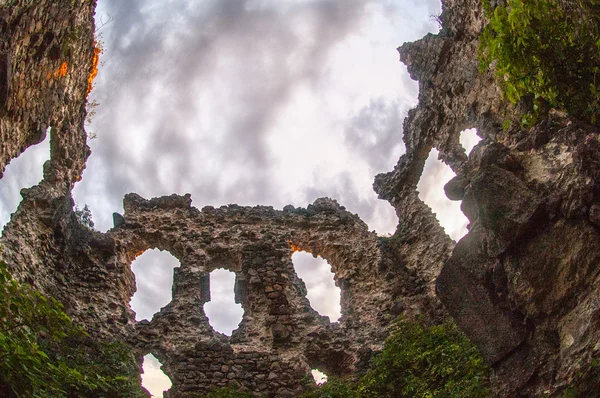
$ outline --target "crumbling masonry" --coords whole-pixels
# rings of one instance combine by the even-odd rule
[[[599,356],[600,171],[598,130],[555,112],[530,131],[501,129],[502,121],[515,110],[505,104],[491,74],[477,71],[478,36],[484,23],[479,0],[443,0],[442,31],[400,48],[401,59],[420,86],[419,105],[408,113],[403,132],[406,151],[392,172],[376,176],[374,189],[395,208],[400,222],[393,238],[378,238],[360,219],[326,197],[303,209],[289,206],[280,211],[267,207],[192,207],[190,195],[145,199],[133,193],[124,197],[124,223],[103,234],[82,227],[73,213],[72,188],[81,176],[89,153],[84,127],[87,81],[93,57],[94,1],[22,1],[0,8],[0,170],[27,148],[51,133],[51,160],[44,165],[44,179],[39,185],[22,191],[23,200],[2,233],[0,255],[17,277],[64,301],[67,311],[97,337],[120,338],[135,348],[139,361],[149,352],[157,356],[174,384],[167,396],[180,397],[233,383],[266,396],[298,396],[312,367],[332,375],[353,375],[365,369],[373,352],[380,350],[395,317],[440,319],[447,311],[478,347],[494,369],[493,386],[498,396],[559,396],[567,385],[577,383],[592,396],[599,391],[593,365]],[[130,265],[137,256],[152,247],[170,252],[182,263],[174,272],[173,300],[149,321],[136,322],[128,303],[136,288]],[[416,188],[426,159],[433,147],[458,176],[445,186],[449,198],[462,201],[462,209],[470,220],[469,233],[455,245],[417,194]],[[311,309],[304,285],[295,273],[290,258],[294,250],[305,250],[328,260],[341,291],[342,319],[334,324]],[[202,308],[209,297],[209,273],[217,267],[236,273],[235,296],[244,309],[243,321],[230,338],[212,330]],[[474,127],[483,139],[468,157],[459,143],[459,132]]]

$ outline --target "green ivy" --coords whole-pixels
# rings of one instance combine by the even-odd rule
[[[330,381],[304,396],[307,398],[378,397],[459,398],[482,398],[491,396],[488,386],[488,369],[476,349],[460,331],[451,323],[426,328],[418,323],[400,322],[391,336],[386,342],[383,351],[374,359],[369,371],[356,383],[334,379],[331,385]]]
[[[481,34],[479,51],[480,67],[482,71],[493,65],[505,97],[514,104],[522,101],[529,110],[521,115],[521,122],[524,127],[532,126],[548,108],[562,108],[573,116],[598,125],[600,112],[600,78],[598,74],[600,63],[600,0],[506,0],[504,5],[492,7],[489,0],[484,0],[484,12],[489,21]]]
[[[133,353],[125,344],[118,342],[105,342],[93,339],[71,320],[57,300],[47,297],[28,285],[19,283],[11,277],[5,264],[0,262],[0,396],[45,398],[62,397],[146,397],[140,386],[138,371]]]

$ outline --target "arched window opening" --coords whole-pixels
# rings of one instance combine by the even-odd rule
[[[147,389],[153,397],[163,397],[163,393],[171,388],[172,383],[169,377],[162,371],[161,367],[162,365],[154,355],[148,353],[143,360],[143,372],[141,377],[142,381],[141,383],[143,387]]]
[[[468,129],[461,132],[459,140],[461,144],[465,150],[467,155],[469,155],[475,145],[476,145],[482,140],[477,134],[477,130],[474,128],[471,129]]]
[[[460,209],[460,201],[452,201],[447,198],[444,192],[444,185],[454,177],[456,176],[449,166],[438,160],[438,151],[433,148],[426,162],[424,170],[417,187],[419,194],[419,198],[429,206],[435,214],[440,224],[451,238],[456,241],[463,237],[468,232],[467,229],[468,220]]]
[[[312,369],[311,372],[312,376],[315,381],[316,384],[319,385],[326,383],[328,379],[328,376],[324,373],[317,369]]]
[[[30,187],[35,185],[41,181],[43,177],[43,164],[50,159],[50,128],[48,128],[44,141],[28,148],[18,157],[12,160],[5,168],[3,177],[0,180],[0,228],[7,224],[10,219],[11,214],[15,212],[22,198],[20,194],[21,189]]]
[[[213,329],[228,336],[230,336],[242,320],[244,311],[240,304],[235,303],[234,293],[235,277],[235,273],[222,269],[217,269],[210,273],[210,301],[204,304],[204,310]]]
[[[152,319],[153,315],[172,300],[173,268],[180,266],[179,262],[174,256],[169,253],[155,249],[153,250],[148,250],[134,260],[131,266],[136,278],[136,285],[137,289],[130,302],[130,306],[136,313],[136,320]]]
[[[306,252],[297,251],[293,254],[292,259],[296,273],[305,283],[307,290],[307,297],[313,309],[317,311],[320,315],[328,316],[332,322],[338,321],[341,316],[341,293],[340,288],[335,285],[334,276],[331,270],[331,266],[320,256],[316,258]]]

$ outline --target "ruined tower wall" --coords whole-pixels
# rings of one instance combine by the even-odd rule
[[[373,352],[381,348],[396,315],[437,320],[444,314],[436,295],[494,368],[494,386],[499,396],[558,394],[581,374],[589,374],[598,356],[598,267],[600,212],[598,155],[600,148],[598,130],[555,112],[528,132],[515,127],[504,132],[500,125],[515,110],[503,100],[491,74],[478,72],[478,36],[484,24],[480,0],[443,0],[442,31],[400,47],[400,56],[420,88],[418,107],[410,111],[403,128],[406,150],[393,171],[377,176],[373,188],[395,208],[400,224],[391,239],[375,236],[360,219],[329,198],[319,199],[305,209],[231,206],[196,209],[188,196],[172,196],[147,200],[131,193],[124,198],[124,223],[103,234],[82,227],[73,212],[71,190],[80,177],[89,153],[83,128],[88,75],[93,61],[93,2],[66,1],[31,3],[25,0],[0,10],[0,170],[27,147],[43,139],[47,127],[51,126],[51,159],[44,167],[44,179],[39,185],[23,191],[23,201],[2,234],[0,256],[18,278],[58,297],[72,316],[96,336],[127,341],[141,357],[150,351],[158,357],[174,384],[169,396],[178,397],[235,382],[254,392],[277,396],[296,395],[305,388],[301,380],[315,366],[331,375],[353,374],[364,367]],[[136,322],[129,302],[136,288],[130,265],[141,252],[155,248],[166,250],[178,258],[182,266],[175,271],[172,301],[149,321]],[[451,198],[462,200],[462,209],[469,219],[469,233],[455,245],[415,191],[427,157],[434,147],[457,175],[445,189]],[[327,259],[342,293],[342,319],[333,324],[310,308],[305,287],[292,268],[291,253],[300,249]],[[236,299],[244,309],[243,321],[230,338],[217,333],[209,325],[202,306],[207,300],[207,275],[217,267],[236,273]],[[466,128],[476,128],[483,139],[468,156],[459,143],[459,133]],[[593,381],[583,381],[591,395],[596,387]]]
[[[434,279],[442,264],[442,253],[448,254],[453,242],[444,236],[441,250],[426,242],[429,235],[398,235],[391,238],[378,238],[361,220],[330,199],[319,199],[305,209],[288,206],[282,211],[266,207],[229,206],[199,210],[191,206],[190,196],[173,196],[146,200],[132,193],[124,199],[124,224],[105,233],[88,230],[74,216],[71,190],[82,174],[89,152],[83,127],[87,84],[93,53],[93,2],[45,2],[31,6],[25,1],[3,10],[2,50],[10,62],[0,123],[2,134],[2,168],[23,150],[44,138],[47,126],[51,127],[51,160],[44,165],[44,179],[39,185],[22,191],[23,200],[2,233],[0,256],[16,277],[61,300],[69,314],[95,337],[124,340],[136,350],[140,364],[143,355],[150,352],[157,356],[174,384],[168,396],[184,396],[235,383],[249,390],[271,396],[295,396],[305,389],[310,370],[317,367],[331,375],[351,375],[365,367],[374,351],[380,350],[393,320],[401,314],[409,318],[424,315],[427,320],[441,317],[440,302],[432,295]],[[172,301],[149,321],[137,322],[129,304],[136,287],[130,263],[145,250],[156,248],[168,251],[180,260],[181,267],[175,270]],[[341,292],[342,319],[335,323],[313,311],[306,297],[306,288],[295,272],[290,258],[295,249],[322,256],[330,263]],[[244,309],[243,321],[230,338],[219,333],[209,325],[203,307],[207,299],[207,276],[214,268],[224,268],[236,273],[236,299]],[[421,263],[426,251],[438,252],[426,265]],[[427,220],[436,231],[442,230],[431,214]],[[405,218],[418,224],[419,214]]]
[[[65,179],[67,190],[81,176],[89,150],[86,144],[86,136],[83,126],[88,76],[90,72],[94,45],[94,23],[93,18],[95,1],[42,1],[15,1],[13,5],[0,6],[0,176],[11,159],[16,157],[28,147],[40,142],[45,138],[48,126],[54,128],[53,149],[55,162],[63,158],[64,165],[52,165],[54,178]]]
[[[513,106],[504,101],[491,73],[478,71],[478,37],[484,24],[481,1],[443,1],[442,28],[439,33],[399,47],[401,60],[407,65],[412,77],[419,80],[419,105],[410,112],[404,124],[404,139],[407,149],[393,172],[376,176],[375,190],[396,207],[401,223],[406,214],[427,215],[417,209],[421,204],[415,201],[415,187],[430,149],[434,147],[440,151],[440,158],[458,174],[445,188],[448,197],[462,201],[461,208],[470,221],[468,234],[457,243],[437,279],[436,291],[445,306],[494,369],[494,389],[499,396],[560,396],[567,385],[579,385],[581,393],[597,394],[598,386],[594,378],[594,358],[598,358],[597,333],[599,218],[598,130],[555,111],[529,131],[521,129],[518,122],[505,132],[500,125],[517,113]],[[459,144],[459,133],[466,128],[476,128],[482,140],[467,157]]]

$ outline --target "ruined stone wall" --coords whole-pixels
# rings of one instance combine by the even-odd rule
[[[135,344],[144,353],[152,352],[159,358],[174,384],[170,394],[204,390],[236,381],[250,390],[278,396],[296,396],[302,392],[311,369],[318,368],[330,375],[339,376],[352,375],[363,368],[372,352],[380,350],[391,321],[402,312],[414,316],[427,306],[435,307],[426,293],[426,283],[384,251],[376,234],[368,231],[366,224],[330,199],[319,199],[305,209],[288,206],[281,212],[262,206],[251,208],[232,205],[219,208],[205,207],[201,211],[191,206],[191,197],[172,196],[147,200],[131,193],[124,199],[125,223],[106,234],[115,240],[119,267],[128,268],[135,256],[152,247],[171,252],[181,263],[174,276],[172,301],[149,321],[137,322]],[[342,320],[335,323],[313,311],[306,297],[306,288],[295,272],[290,258],[294,250],[304,250],[323,257],[329,262],[341,292]],[[238,329],[229,337],[212,330],[202,306],[210,298],[208,274],[217,268],[223,268],[236,273],[235,297],[245,311]]]
[[[124,198],[124,223],[104,234],[86,229],[74,216],[71,189],[83,171],[89,152],[83,127],[87,81],[93,54],[93,3],[68,1],[35,4],[23,1],[17,5],[3,8],[3,51],[10,63],[1,118],[3,167],[28,146],[43,139],[46,125],[51,127],[51,160],[44,165],[44,179],[39,185],[22,191],[23,199],[0,238],[1,256],[15,276],[62,300],[68,313],[95,337],[125,340],[136,350],[140,367],[143,355],[151,352],[159,358],[173,385],[168,396],[181,397],[234,383],[265,396],[296,396],[305,390],[311,369],[318,368],[330,375],[353,375],[365,369],[373,352],[380,350],[393,320],[401,314],[409,318],[422,315],[431,320],[441,317],[443,310],[432,293],[435,276],[442,265],[440,254],[425,265],[421,261],[427,251],[447,253],[453,243],[445,236],[440,250],[426,235],[402,233],[402,237],[380,238],[358,218],[330,199],[320,199],[306,208],[235,207],[194,209],[189,196],[173,196],[146,200],[132,193]],[[175,270],[172,301],[149,321],[137,322],[129,304],[136,287],[130,263],[143,252],[155,248],[166,250],[178,258],[182,266]],[[322,256],[329,262],[341,292],[342,319],[334,323],[312,310],[306,297],[306,288],[295,272],[290,258],[295,249]],[[209,299],[209,273],[216,268],[224,268],[236,273],[235,296],[244,309],[244,318],[230,338],[217,332],[210,325],[202,307]],[[432,215],[428,217],[429,228],[442,231]],[[420,224],[420,216],[406,217],[406,225]],[[48,77],[47,66],[54,68]]]
[[[65,228],[63,236],[72,234],[74,229],[66,227],[65,220],[59,220],[57,210],[72,207],[70,192],[75,182],[79,180],[89,154],[84,127],[87,82],[93,54],[93,16],[95,1],[40,1],[4,2],[12,5],[0,5],[0,59],[7,62],[0,62],[0,108],[0,177],[7,163],[28,147],[42,141],[51,130],[51,160],[44,165],[44,178],[40,185],[22,192],[24,199],[12,220],[12,227],[7,227],[3,234],[4,247],[15,247],[3,253],[5,260],[15,268],[14,272],[35,282],[41,288],[47,288],[55,292],[59,290],[54,280],[61,267],[49,266],[61,261],[61,250],[56,251],[53,235]]]
[[[599,389],[592,369],[597,360],[600,238],[599,131],[555,112],[530,131],[502,130],[501,123],[515,111],[503,101],[491,74],[477,71],[478,36],[485,22],[479,0],[444,0],[441,31],[400,47],[400,56],[420,88],[418,107],[410,111],[403,128],[406,150],[393,171],[377,176],[373,188],[396,209],[400,224],[391,239],[375,236],[360,219],[331,199],[319,199],[305,209],[234,206],[194,208],[190,196],[172,196],[147,200],[131,193],[124,198],[124,222],[104,234],[85,229],[74,216],[71,189],[81,175],[89,152],[83,127],[87,81],[93,54],[93,1],[21,1],[0,10],[0,170],[23,150],[44,138],[46,127],[51,126],[51,160],[45,164],[43,182],[22,192],[23,201],[0,237],[1,257],[17,277],[64,301],[67,311],[96,337],[126,340],[141,357],[150,351],[160,359],[173,384],[168,396],[180,397],[233,383],[266,396],[297,396],[305,387],[303,380],[316,367],[331,375],[353,375],[365,368],[372,353],[381,348],[391,322],[399,315],[436,321],[444,315],[436,295],[494,368],[494,388],[499,396],[559,396],[566,385],[578,382],[592,397]],[[175,270],[172,301],[149,321],[136,322],[128,302],[137,288],[130,264],[140,254],[153,247],[172,253],[182,265]],[[449,198],[462,201],[462,209],[470,220],[469,233],[455,245],[440,226],[431,210],[419,198],[416,189],[428,154],[434,147],[458,175],[444,189]],[[306,288],[295,272],[290,258],[294,250],[305,250],[328,260],[341,291],[342,318],[336,324],[317,314],[306,300]],[[244,309],[243,321],[231,337],[215,332],[209,324],[202,306],[209,300],[209,273],[219,267],[236,273],[235,296]],[[458,142],[461,130],[475,127],[483,139],[468,156]]]
[[[600,390],[596,366],[598,355],[598,255],[600,247],[598,150],[600,146],[598,130],[555,111],[528,132],[516,126],[504,132],[499,124],[515,115],[516,109],[503,101],[491,73],[478,73],[478,36],[484,24],[480,1],[443,1],[442,28],[440,33],[400,47],[400,54],[412,77],[419,80],[419,103],[404,122],[404,138],[407,149],[393,172],[376,176],[375,190],[396,207],[400,220],[408,214],[428,215],[415,200],[415,187],[430,149],[436,147],[441,157],[458,175],[445,186],[446,195],[453,200],[462,200],[461,208],[470,221],[468,234],[458,242],[437,278],[437,294],[458,324],[477,345],[484,357],[494,368],[493,387],[499,396],[560,396],[567,386],[577,387],[584,396],[596,396]],[[468,157],[458,144],[460,130],[476,127],[482,139]]]
[[[93,51],[93,17],[95,1],[66,0],[54,1],[3,1],[0,7],[0,178],[6,165],[28,147],[40,142],[45,138],[47,128],[52,126],[60,139],[55,139],[53,149],[60,158],[68,161],[62,173],[69,175],[59,176],[57,172],[56,178],[66,178],[71,185],[81,174],[88,154],[83,126],[85,111],[85,98]]]

